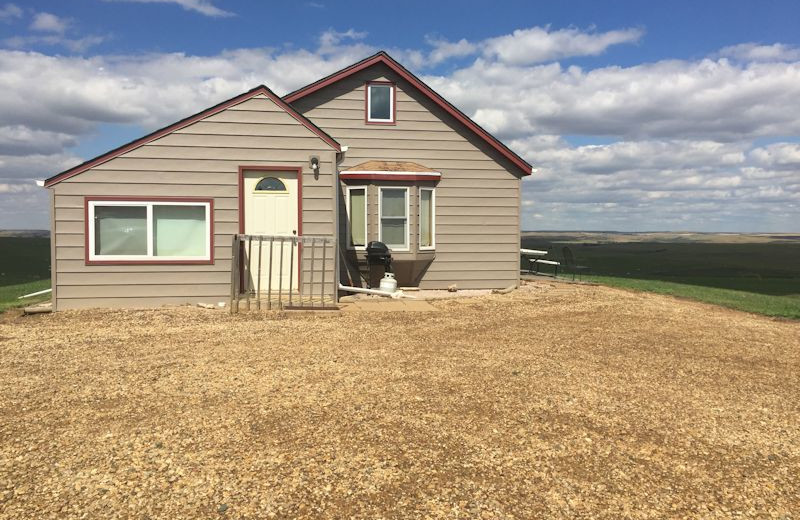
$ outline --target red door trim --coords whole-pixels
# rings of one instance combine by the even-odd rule
[[[238,202],[239,234],[245,234],[245,215],[244,192],[244,173],[247,171],[257,171],[268,172],[272,171],[281,172],[294,172],[297,176],[297,232],[298,236],[302,236],[302,189],[303,185],[302,178],[302,167],[292,166],[252,165],[240,165],[238,168]],[[302,283],[302,243],[298,243],[298,260],[297,275],[298,285]],[[243,276],[243,255],[240,255],[242,264],[240,264],[240,272]],[[240,288],[244,285],[242,280],[240,280]]]

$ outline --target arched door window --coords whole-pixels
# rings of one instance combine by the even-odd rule
[[[265,177],[258,181],[255,187],[255,192],[284,192],[284,193],[288,191],[283,181],[275,177]]]

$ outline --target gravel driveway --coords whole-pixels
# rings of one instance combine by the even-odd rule
[[[744,517],[800,518],[800,325],[672,298],[591,286],[533,284],[511,294],[432,302],[438,313],[345,313],[327,316],[229,315],[224,311],[184,308],[149,311],[80,311],[30,317],[0,314],[0,518],[347,518]]]

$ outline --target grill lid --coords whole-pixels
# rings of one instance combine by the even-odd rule
[[[386,244],[382,242],[378,241],[372,241],[368,243],[366,250],[368,256],[391,256],[390,250]]]

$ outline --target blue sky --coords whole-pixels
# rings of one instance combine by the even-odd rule
[[[628,27],[643,27],[647,33],[646,43],[632,47],[618,48],[603,55],[582,61],[587,65],[617,64],[625,65],[671,58],[687,59],[705,56],[721,48],[746,41],[798,43],[797,21],[800,17],[800,3],[789,1],[672,1],[668,2],[628,1],[522,1],[488,2],[468,1],[404,2],[405,9],[375,8],[381,3],[344,1],[253,2],[223,0],[209,3],[235,16],[211,17],[186,10],[175,4],[107,2],[92,0],[20,2],[29,8],[75,19],[83,33],[110,34],[111,38],[91,50],[101,53],[182,52],[196,54],[214,54],[225,48],[280,46],[306,48],[315,43],[321,32],[331,28],[344,31],[350,28],[369,32],[367,40],[377,46],[414,48],[428,35],[439,35],[451,40],[488,38],[530,26],[595,28],[604,31]],[[4,34],[24,34],[24,30],[5,27]],[[388,24],[385,19],[386,14],[392,17]]]
[[[523,184],[523,229],[583,229],[741,231],[800,231],[800,35],[797,30],[800,8],[798,2],[644,2],[640,1],[488,2],[405,2],[400,10],[397,3],[312,1],[284,2],[244,2],[217,0],[91,0],[0,3],[0,89],[7,94],[0,101],[0,228],[47,228],[47,197],[33,182],[263,82],[282,94],[383,48],[540,169]]]

